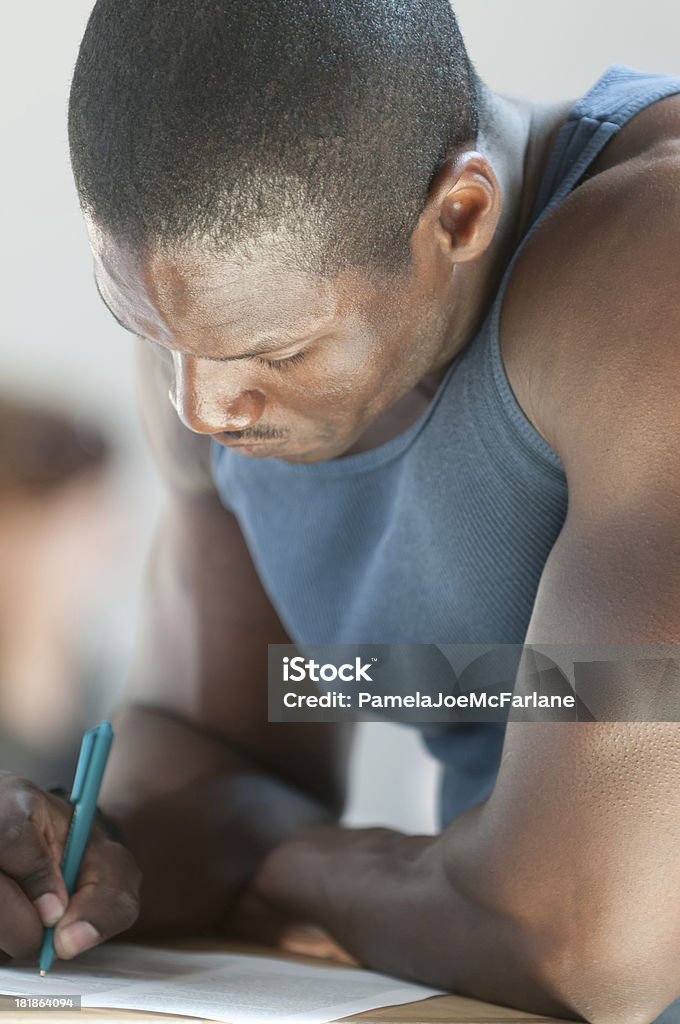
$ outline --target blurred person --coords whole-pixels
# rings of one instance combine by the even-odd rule
[[[95,625],[93,609],[102,609],[116,548],[115,508],[111,488],[112,448],[103,431],[76,421],[69,415],[43,408],[36,403],[0,395],[0,681],[0,769],[11,768],[44,785],[69,785],[84,728],[92,724],[107,697],[100,691],[101,669],[89,638]]]

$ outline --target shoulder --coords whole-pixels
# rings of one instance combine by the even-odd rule
[[[208,437],[196,434],[184,427],[171,404],[168,395],[172,382],[172,372],[161,356],[156,355],[147,343],[138,341],[136,353],[136,369],[137,391],[142,421],[153,453],[162,477],[171,490],[190,496],[198,496],[215,492],[210,463],[210,441]]]
[[[506,295],[501,326],[501,347],[509,381],[524,412],[561,458],[569,476],[592,468],[598,456],[606,460],[605,439],[620,438],[619,472],[628,472],[625,456],[636,457],[632,449],[654,442],[661,445],[662,431],[672,431],[677,449],[680,327],[680,304],[677,300],[680,268],[680,99],[678,95],[648,108],[628,124],[606,149],[586,180],[560,205],[532,238],[519,261]]]

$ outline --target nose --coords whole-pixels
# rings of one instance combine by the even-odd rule
[[[259,390],[242,388],[237,384],[238,370],[231,364],[174,353],[175,381],[174,391],[170,391],[170,399],[180,419],[187,428],[199,434],[213,434],[246,429],[254,425],[262,416],[265,404],[265,396]]]

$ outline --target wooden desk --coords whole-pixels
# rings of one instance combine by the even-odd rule
[[[342,1018],[342,1022],[362,1022],[366,1024],[456,1024],[524,1024],[529,1021],[538,1024],[565,1024],[561,1019],[544,1017],[457,996],[450,995],[432,998],[418,1002],[368,1011],[358,1015]],[[11,997],[0,996],[0,1024],[98,1024],[139,1022],[145,1024],[203,1024],[204,1019],[147,1012],[88,1008],[68,1013],[52,1012],[42,1014],[37,1011],[12,1012],[3,1008],[11,1005]],[[273,956],[294,962],[330,966],[330,961],[284,953],[265,947],[242,944],[222,944],[200,939],[165,944],[167,948],[186,950]],[[339,970],[347,969],[341,964],[333,964]]]

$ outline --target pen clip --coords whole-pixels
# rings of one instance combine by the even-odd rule
[[[78,761],[69,802],[74,805],[81,799],[84,785],[86,780],[94,749],[100,727],[98,726],[87,731],[84,736]]]

